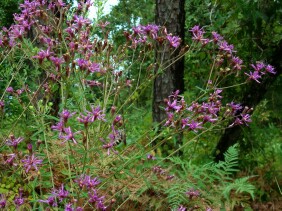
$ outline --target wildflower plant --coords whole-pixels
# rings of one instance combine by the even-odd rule
[[[77,5],[72,7],[60,0],[47,1],[41,0],[26,0],[20,6],[21,13],[14,15],[15,24],[8,29],[4,27],[0,34],[1,59],[8,64],[14,64],[13,56],[17,55],[17,65],[0,98],[0,114],[4,114],[3,120],[6,120],[6,96],[14,96],[22,110],[5,134],[1,134],[0,151],[3,157],[0,161],[9,171],[5,176],[16,174],[19,181],[23,180],[33,187],[33,191],[20,191],[14,199],[14,204],[16,208],[26,205],[36,208],[56,207],[67,210],[78,210],[91,209],[104,210],[122,206],[130,200],[130,194],[141,195],[145,192],[142,188],[156,185],[160,192],[177,180],[178,175],[174,175],[167,167],[164,161],[176,154],[176,150],[165,158],[160,158],[150,153],[162,143],[153,146],[152,143],[159,137],[165,134],[163,142],[169,141],[171,136],[178,133],[192,133],[198,136],[215,128],[223,128],[250,124],[252,109],[234,102],[222,103],[225,87],[220,87],[220,82],[231,75],[245,78],[244,84],[252,80],[259,83],[261,78],[268,74],[275,74],[274,67],[260,62],[251,65],[252,71],[244,71],[243,61],[236,54],[233,45],[227,43],[224,38],[215,32],[208,36],[200,26],[195,26],[190,30],[192,35],[191,44],[183,48],[175,59],[158,64],[159,70],[155,72],[155,63],[149,64],[145,62],[151,58],[157,45],[160,51],[174,51],[181,46],[181,38],[167,32],[166,28],[152,24],[133,27],[131,31],[124,32],[126,43],[117,47],[110,39],[111,34],[107,29],[108,22],[103,23],[98,20],[91,20],[87,18],[91,1],[80,1]],[[164,128],[162,134],[151,135],[150,130],[145,132],[141,137],[133,137],[128,144],[125,135],[131,127],[127,124],[132,111],[131,107],[137,99],[138,93],[151,85],[154,78],[161,74],[169,64],[184,56],[211,47],[214,51],[212,66],[203,94],[192,102],[187,102],[177,89],[163,101],[166,103],[167,120],[159,124]],[[24,62],[29,63],[31,73],[35,68],[39,73],[40,81],[35,87],[36,81],[31,82],[19,76],[24,67]],[[192,188],[186,192],[190,199],[200,197],[200,192]],[[27,138],[18,125],[24,122],[32,132]],[[0,204],[2,208],[6,207],[6,196],[1,195]],[[142,179],[144,186],[133,186]],[[132,68],[138,66],[138,72],[133,75]],[[13,81],[19,87],[11,87]],[[184,205],[179,204],[181,210],[185,210]],[[207,207],[214,206],[207,201]],[[118,146],[123,141],[122,147]],[[29,201],[31,194],[33,199]]]

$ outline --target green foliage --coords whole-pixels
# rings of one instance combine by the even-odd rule
[[[0,3],[0,27],[4,27],[2,26],[8,27],[14,22],[13,19],[13,14],[19,12],[19,3],[23,1],[21,0],[1,0]]]

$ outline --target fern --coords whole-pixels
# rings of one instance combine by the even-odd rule
[[[245,177],[243,178],[235,179],[233,183],[229,183],[228,185],[224,187],[223,192],[223,196],[228,200],[229,200],[230,194],[233,189],[237,194],[239,194],[246,193],[251,195],[252,199],[254,199],[254,196],[255,186],[254,186],[248,182],[248,179],[251,177]]]
[[[225,174],[228,175],[233,174],[233,173],[238,171],[238,155],[239,157],[238,148],[238,144],[236,144],[230,147],[229,148],[226,153],[224,153],[225,162],[221,162],[222,164],[223,169]]]
[[[233,180],[231,176],[238,171],[238,155],[239,157],[238,148],[238,144],[236,144],[231,147],[228,150],[224,155],[225,160],[218,163],[212,162],[202,166],[198,166],[194,165],[191,161],[187,161],[183,160],[178,157],[172,157],[168,159],[175,165],[179,167],[176,173],[181,179],[172,184],[170,188],[166,191],[168,203],[174,209],[185,203],[191,205],[197,202],[194,200],[188,200],[188,198],[185,194],[186,191],[192,187],[196,190],[201,190],[201,198],[205,198],[207,204],[218,204],[218,207],[222,198],[230,202],[231,191],[235,191],[236,194],[242,194],[246,193],[250,195],[254,199],[254,193],[255,187],[248,182],[249,177],[246,177]]]
[[[188,201],[187,197],[185,194],[186,191],[191,187],[189,184],[185,183],[175,183],[177,184],[173,184],[173,186],[165,192],[167,195],[167,199],[169,204],[172,209],[176,209],[181,204],[187,203]]]

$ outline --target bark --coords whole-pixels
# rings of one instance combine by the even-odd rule
[[[184,90],[184,82],[183,78],[184,72],[184,59],[181,59],[176,62],[164,70],[163,74],[158,75],[154,81],[153,102],[153,121],[159,123],[163,121],[167,117],[165,111],[161,108],[165,107],[164,99],[168,97],[172,92],[179,89],[181,94]],[[184,34],[185,12],[184,10],[185,0],[156,0],[156,12],[155,21],[157,25],[167,27],[167,32],[174,35],[178,35],[184,41]],[[169,61],[179,53],[177,50],[172,56],[171,51],[167,50],[163,50],[157,49],[155,56],[157,66],[156,71],[160,68],[162,68],[161,64],[166,61]]]

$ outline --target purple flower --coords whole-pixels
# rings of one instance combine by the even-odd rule
[[[91,124],[93,122],[92,119],[92,118],[89,114],[86,116],[82,114],[80,114],[80,116],[76,119],[81,123],[83,123],[86,128],[90,122]]]
[[[96,63],[91,63],[91,65],[89,65],[88,70],[93,73],[98,72],[100,72],[101,71],[100,64]]]
[[[0,208],[5,208],[6,206],[7,201],[5,196],[3,195],[5,194],[0,194]]]
[[[16,156],[16,154],[12,153],[13,154],[8,154],[6,160],[5,159],[5,164],[13,165],[13,162]]]
[[[52,193],[56,198],[57,196],[59,200],[62,201],[63,201],[63,199],[67,198],[69,194],[69,193],[68,191],[64,189],[64,185],[63,183],[59,189],[54,189],[52,192]]]
[[[191,123],[188,123],[187,125],[189,128],[189,130],[194,130],[192,131],[197,132],[197,129],[203,129],[202,125],[201,127],[202,123],[201,121],[200,123],[193,120],[192,119]]]
[[[78,65],[81,70],[85,70],[86,69],[88,65],[88,61],[80,58],[76,60],[77,65]]]
[[[165,170],[159,166],[154,166],[152,169],[153,172],[157,174],[161,175],[165,173]]]
[[[203,118],[203,124],[207,122],[213,123],[217,121],[219,119],[215,118],[214,118],[210,115],[204,115]]]
[[[104,143],[102,147],[105,149],[107,149],[107,155],[110,155],[110,151],[113,151],[116,155],[118,152],[113,149],[116,144],[115,138],[114,134],[110,134],[109,136],[111,140],[111,141],[107,143],[104,139],[101,138],[100,140]]]
[[[209,101],[211,101],[216,102],[217,100],[222,98],[222,96],[220,95],[223,90],[219,89],[216,89],[214,93],[210,94]]]
[[[12,146],[16,149],[19,143],[23,141],[25,139],[21,137],[17,138],[15,138],[14,135],[12,135],[9,137],[11,138],[6,141],[6,145],[11,146]]]
[[[56,201],[56,197],[54,196],[50,196],[46,199],[48,200],[38,200],[38,202],[46,203],[47,204],[52,207],[56,207],[57,205]]]
[[[188,117],[181,120],[182,129],[184,129],[187,125],[188,127],[188,124],[190,120],[190,118]]]
[[[64,62],[64,59],[62,58],[60,58],[52,56],[50,59],[56,67],[57,70],[59,70],[61,66],[61,64],[65,63]]]
[[[196,197],[200,196],[200,191],[196,190],[195,191],[192,187],[192,189],[189,189],[186,193],[187,197],[188,195],[191,200],[192,197]]]
[[[191,31],[193,35],[192,39],[203,44],[204,45],[208,44],[210,41],[210,40],[203,37],[204,33],[205,33],[204,30],[197,25],[196,25],[190,30],[188,31]]]
[[[159,26],[158,26],[154,24],[149,24],[145,26],[142,26],[142,30],[146,33],[150,35],[151,35],[152,38],[155,39],[157,38],[157,35],[159,30]]]
[[[248,74],[246,73],[244,74],[250,77],[247,79],[252,80],[254,80],[259,83],[261,82],[257,80],[261,78],[261,77],[260,73],[257,71],[253,71],[255,72],[251,72]]]
[[[132,80],[128,80],[127,78],[125,85],[128,87],[131,87],[132,86],[131,82],[132,84]]]
[[[104,115],[103,112],[100,108],[100,106],[96,106],[98,107],[93,107],[92,106],[91,111],[87,111],[88,114],[91,115],[91,121],[93,122],[97,119],[103,121],[107,121],[103,118],[105,117],[105,113]]]
[[[212,32],[213,41],[216,43],[218,43],[218,42],[223,40],[223,37],[219,34],[216,32]]]
[[[74,27],[78,29],[81,29],[83,25],[88,25],[92,22],[88,19],[84,19],[84,18],[83,16],[79,16],[75,15],[73,19],[74,19]]]
[[[167,120],[164,125],[165,126],[170,126],[175,127],[174,120],[174,114],[170,112],[167,112]]]
[[[144,33],[143,32],[142,26],[140,25],[136,27],[133,27],[132,29],[134,34],[137,35]]]
[[[172,175],[167,175],[166,178],[167,181],[171,180],[176,176]]]
[[[232,61],[233,69],[236,70],[241,70],[242,69],[242,65],[243,61],[238,57],[232,57]]]
[[[187,211],[187,208],[182,205],[180,205],[177,210],[178,211]]]
[[[24,204],[24,198],[22,196],[22,191],[19,191],[19,195],[14,198],[14,202],[17,208],[18,207],[19,207]]]
[[[42,50],[39,51],[37,55],[32,57],[33,58],[38,59],[40,64],[42,64],[42,63],[45,58],[49,59],[50,57],[51,56],[55,53],[51,52],[50,53],[50,49],[49,47],[46,51]]]
[[[84,81],[87,82],[85,83],[91,87],[97,86],[101,86],[103,84],[101,82],[97,81],[89,80]]]
[[[166,37],[172,47],[177,48],[180,44],[181,39],[177,36],[166,35],[168,36]]]
[[[64,7],[66,4],[61,0],[57,0],[57,4],[55,4],[59,7]]]
[[[252,122],[251,117],[251,115],[247,114],[241,114],[241,121],[247,125],[248,127],[248,123],[251,122]]]
[[[251,122],[252,122],[251,117],[249,114],[242,114],[238,117],[236,117],[235,121],[230,125],[228,126],[231,127],[238,125],[242,125],[244,124],[248,126],[248,123]]]
[[[79,133],[81,132],[79,131],[74,133],[71,131],[71,127],[68,127],[64,129],[64,133],[67,135],[64,135],[60,134],[59,137],[61,139],[66,139],[61,143],[63,144],[67,141],[73,141],[74,144],[77,144],[77,140],[76,142],[74,135],[78,134]]]
[[[203,29],[202,28],[201,29],[199,25],[195,25],[191,30],[188,31],[191,31],[195,38],[200,35],[203,35],[204,33]]]
[[[179,112],[182,108],[182,106],[181,105],[177,105],[177,100],[172,101],[174,102],[167,101],[167,106],[165,110],[167,111],[176,110],[174,111]]]
[[[226,105],[230,107],[231,107],[232,110],[231,113],[234,114],[238,111],[242,109],[243,107],[242,108],[241,104],[237,104],[233,102],[230,103]]]
[[[0,99],[0,109],[3,109],[5,105],[4,101],[1,101]]]
[[[147,159],[150,160],[155,160],[157,158],[151,154],[147,154]]]
[[[191,106],[186,109],[189,111],[195,111],[193,112],[197,111],[199,111],[197,110],[201,107],[199,103],[195,102],[193,102]]]
[[[8,87],[6,90],[6,92],[11,93],[15,92],[14,91],[13,87]]]
[[[103,196],[99,197],[96,190],[94,189],[92,189],[92,191],[88,193],[89,199],[89,203],[95,203],[97,208],[97,209],[106,210],[107,207],[104,204],[104,200],[105,196]]]
[[[17,88],[16,93],[18,96],[22,94],[23,93],[23,89],[18,89]]]
[[[93,178],[90,177],[92,176],[86,175],[82,175],[77,179],[75,181],[79,186],[79,187],[83,189],[85,187],[90,190],[97,186],[97,185],[101,183],[100,182],[97,177]]]
[[[208,103],[203,103],[201,107],[206,113],[211,114],[214,116],[217,116],[217,112],[218,113],[220,109],[214,102],[210,102]]]
[[[219,44],[219,50],[224,51],[227,53],[232,54],[232,52],[236,52],[234,50],[234,46],[232,45],[230,45],[225,41],[221,42]]]
[[[62,119],[63,117],[63,122],[66,123],[67,123],[68,119],[74,115],[75,114],[77,113],[75,112],[72,113],[65,109],[64,109],[60,115]]]
[[[25,32],[25,28],[23,26],[17,25],[12,25],[10,28],[9,36],[14,39],[18,39],[16,38],[22,39],[23,36]]]
[[[28,151],[31,153],[32,153],[32,149],[33,147],[31,143],[28,143],[27,146]]]
[[[122,122],[122,116],[121,115],[117,115],[114,120],[113,123],[115,125],[119,123],[120,125]]]
[[[265,68],[267,72],[272,74],[276,74],[276,72],[273,66],[269,65],[268,64]]]
[[[61,121],[56,124],[58,125],[55,125],[51,126],[51,129],[57,131],[59,131],[61,135],[62,132],[64,132],[64,123],[65,122]]]
[[[73,207],[72,209],[73,204],[71,203],[67,203],[65,206],[65,207],[64,211],[74,211]]]
[[[26,159],[21,160],[24,165],[23,165],[26,171],[27,174],[32,167],[37,171],[38,171],[38,169],[37,165],[38,165],[42,164],[42,160],[37,158],[33,153],[31,156],[29,154]]]
[[[78,46],[73,42],[70,42],[69,44],[69,48],[71,52],[72,52],[77,49]]]
[[[256,64],[251,64],[251,66],[254,70],[258,72],[263,72],[261,71],[265,68],[265,64],[261,62],[257,62]]]

